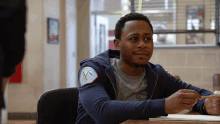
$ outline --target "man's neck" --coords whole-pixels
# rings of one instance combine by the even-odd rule
[[[122,71],[126,74],[130,76],[138,76],[142,74],[144,69],[144,67],[133,67],[127,64],[127,63],[120,59],[119,62],[119,66]]]

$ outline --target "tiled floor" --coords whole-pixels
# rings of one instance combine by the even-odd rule
[[[8,120],[8,124],[36,124],[36,120]]]

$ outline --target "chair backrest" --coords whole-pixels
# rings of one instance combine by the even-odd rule
[[[78,100],[78,88],[64,88],[62,89],[57,89],[44,92],[40,97],[37,106],[37,124],[74,124],[76,121],[77,116]]]

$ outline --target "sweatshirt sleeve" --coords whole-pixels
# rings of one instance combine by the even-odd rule
[[[86,111],[96,122],[96,123],[105,124],[109,124],[120,123],[129,119],[147,119],[151,117],[164,116],[166,116],[164,108],[164,99],[151,100],[141,101],[119,101],[110,99],[110,98],[106,91],[104,86],[102,85],[102,81],[104,84],[104,80],[102,79],[103,75],[106,72],[97,71],[99,70],[97,66],[89,64],[89,66],[93,68],[97,73],[98,77],[91,83],[85,84],[85,82],[83,82],[84,77],[83,79],[80,75],[83,74],[87,74],[87,70],[86,73],[82,71],[83,67],[82,68],[79,73],[79,94],[79,98],[83,106]],[[83,86],[80,85],[83,84]]]
[[[189,89],[194,90],[200,94],[202,96],[207,96],[213,94],[213,92],[200,88],[197,87],[190,84],[188,84],[176,78],[169,74],[160,66],[161,72],[162,72],[161,75],[163,81],[163,85],[166,87],[164,91],[164,96],[162,97],[168,97],[174,93],[181,89]],[[195,111],[199,112],[203,114],[207,114],[202,110],[205,99],[201,99],[203,100],[198,100],[198,101],[193,107],[193,111]]]

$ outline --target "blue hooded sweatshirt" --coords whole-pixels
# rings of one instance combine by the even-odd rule
[[[117,90],[116,78],[110,62],[110,58],[120,58],[120,52],[116,50],[110,50],[110,49],[92,58],[86,59],[80,62],[81,69],[79,70],[79,74],[78,78],[79,84],[78,115],[76,122],[76,124],[117,124],[125,121],[129,119],[147,119],[156,117],[161,116],[168,116],[165,112],[165,99],[174,93],[181,89],[191,89],[197,91],[200,95],[204,96],[213,94],[212,92],[193,86],[182,81],[170,75],[164,70],[162,66],[153,64],[149,62],[147,64],[145,67],[147,80],[147,97],[145,101],[120,101],[116,100]],[[81,71],[86,67],[90,67],[94,69],[98,76],[92,83],[82,86],[80,81],[80,77]],[[206,114],[203,110],[204,99],[199,101],[193,106],[193,110],[201,113]]]

